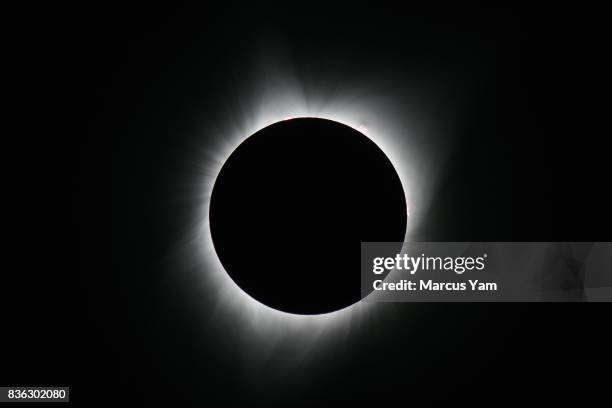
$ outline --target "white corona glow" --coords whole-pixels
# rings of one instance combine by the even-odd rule
[[[335,90],[333,95],[324,92],[305,95],[303,86],[290,75],[285,73],[257,79],[257,89],[242,92],[230,120],[225,124],[203,121],[200,131],[216,143],[201,152],[198,174],[199,211],[196,230],[188,237],[183,249],[191,255],[192,269],[197,269],[203,295],[216,299],[217,324],[244,340],[246,348],[256,347],[258,357],[265,358],[265,350],[271,352],[277,342],[286,341],[299,346],[302,351],[311,346],[325,344],[360,328],[371,316],[376,306],[373,302],[361,301],[338,311],[316,315],[298,315],[275,310],[253,299],[236,284],[223,268],[213,246],[209,225],[209,202],[215,180],[226,160],[241,142],[259,130],[276,122],[301,117],[312,117],[328,119],[348,125],[363,133],[382,149],[397,171],[404,190],[409,215],[406,236],[407,241],[414,224],[415,209],[424,207],[424,200],[414,201],[415,195],[425,199],[423,185],[415,182],[424,174],[423,161],[418,158],[418,143],[412,143],[408,127],[397,124],[398,113],[390,107],[398,102],[371,95],[370,90],[356,91],[354,86],[350,91]]]

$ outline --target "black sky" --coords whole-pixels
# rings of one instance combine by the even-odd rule
[[[127,400],[165,404],[174,399],[188,405],[349,405],[368,398],[379,404],[433,400],[578,402],[603,393],[604,373],[596,370],[609,364],[608,306],[595,304],[437,304],[389,306],[377,330],[352,340],[334,355],[320,354],[306,366],[282,371],[275,369],[287,357],[280,347],[257,382],[247,377],[231,340],[200,326],[206,310],[190,313],[181,297],[197,296],[163,284],[169,270],[164,258],[189,227],[191,204],[174,200],[193,141],[194,117],[230,118],[228,98],[240,94],[241,79],[248,76],[257,46],[281,43],[302,79],[324,73],[340,81],[368,76],[388,76],[399,90],[411,88],[410,77],[426,78],[446,95],[444,109],[450,115],[461,108],[460,126],[424,225],[417,232],[418,239],[448,241],[610,241],[609,164],[604,131],[605,23],[601,9],[553,7],[500,8],[349,4],[287,4],[283,7],[229,4],[196,7],[82,8],[48,6],[17,9],[10,16],[10,64],[18,71],[7,80],[18,90],[12,104],[18,110],[18,126],[6,136],[17,145],[6,153],[15,161],[10,174],[17,184],[12,191],[11,265],[3,271],[3,350],[8,351],[0,367],[2,385],[71,385],[73,401],[94,403],[107,391]]]

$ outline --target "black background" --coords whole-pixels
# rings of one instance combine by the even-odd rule
[[[468,401],[490,403],[582,402],[604,395],[610,360],[609,309],[606,304],[462,304],[390,305],[381,310],[378,328],[347,342],[339,352],[317,355],[305,370],[300,365],[279,375],[273,364],[261,373],[261,383],[245,379],[243,366],[232,347],[240,343],[201,327],[208,310],[190,311],[182,299],[197,296],[163,284],[168,269],[162,260],[191,222],[189,204],[172,201],[191,142],[194,112],[213,118],[232,118],[226,107],[228,90],[237,87],[255,40],[281,39],[304,76],[318,71],[347,75],[399,73],[397,87],[402,88],[412,72],[427,72],[445,88],[444,79],[478,72],[477,101],[462,113],[462,126],[426,220],[415,236],[420,240],[511,241],[610,241],[610,199],[606,196],[610,175],[603,124],[605,27],[602,10],[559,6],[512,8],[449,7],[440,3],[428,8],[412,5],[324,4],[245,5],[121,8],[34,7],[10,11],[8,64],[16,70],[4,79],[17,90],[11,101],[17,126],[3,135],[7,139],[14,188],[7,191],[14,208],[7,218],[15,223],[2,280],[2,385],[70,385],[74,404],[92,404],[114,396],[142,402],[206,405],[342,405],[369,399],[378,404],[424,401]],[[458,107],[464,95],[448,92]],[[288,358],[280,348],[273,359]]]

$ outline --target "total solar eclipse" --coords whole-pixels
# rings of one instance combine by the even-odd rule
[[[390,160],[372,140],[353,128],[331,120],[316,118],[298,118],[275,123],[256,132],[237,147],[223,165],[215,181],[210,201],[209,219],[213,245],[224,269],[238,286],[256,300],[277,310],[297,314],[321,314],[341,309],[361,300],[360,260],[360,242],[404,241],[407,217],[406,200],[400,179]]]

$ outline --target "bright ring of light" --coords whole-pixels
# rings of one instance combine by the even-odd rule
[[[230,320],[241,330],[240,334],[254,335],[267,342],[294,335],[302,341],[318,339],[325,331],[348,331],[368,316],[373,304],[363,301],[330,313],[317,315],[297,315],[275,310],[253,299],[237,286],[223,268],[214,250],[208,221],[209,201],[215,180],[224,162],[241,142],[256,131],[273,123],[295,117],[318,117],[343,123],[358,130],[367,136],[384,151],[399,175],[407,200],[408,216],[407,237],[411,229],[410,212],[412,205],[410,198],[412,189],[410,177],[414,170],[406,164],[406,138],[390,125],[391,121],[381,105],[366,106],[366,102],[356,103],[344,103],[341,99],[332,104],[329,100],[318,105],[310,101],[307,105],[302,97],[286,91],[276,93],[274,98],[266,103],[264,96],[257,96],[264,101],[255,105],[263,109],[258,113],[236,118],[233,128],[219,132],[218,145],[204,152],[200,191],[199,227],[189,244],[197,257],[195,261],[203,272],[203,283],[208,296],[214,296],[217,300],[217,312],[231,315]]]

